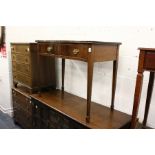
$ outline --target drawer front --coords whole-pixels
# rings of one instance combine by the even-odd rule
[[[16,53],[12,53],[12,61],[15,61],[19,63],[30,64],[31,63],[30,58],[28,55],[23,55]]]
[[[58,55],[59,53],[59,48],[57,44],[47,43],[43,43],[39,44],[39,52],[42,53],[54,54]]]
[[[78,59],[87,60],[88,54],[88,50],[89,46],[88,45],[78,44],[62,44],[60,50],[61,55],[64,56],[68,56],[68,58]]]
[[[155,52],[147,52],[145,57],[144,68],[147,70],[151,70],[155,71]]]
[[[30,87],[32,87],[32,79],[24,74],[20,73],[18,73],[16,72],[13,76],[14,80],[15,80]]]
[[[27,75],[31,77],[31,68],[29,64],[22,64],[14,62],[12,62],[12,67],[13,71],[22,72]]]
[[[30,54],[30,48],[28,44],[24,44],[16,45],[12,44],[14,45],[11,45],[11,52],[14,53],[18,53],[26,55],[24,54]]]

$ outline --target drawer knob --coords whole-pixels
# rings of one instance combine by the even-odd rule
[[[29,46],[27,49],[26,47],[26,51],[29,52],[30,50]]]
[[[14,91],[13,90],[13,95],[16,96],[16,92]]]
[[[47,52],[52,52],[53,48],[54,47],[51,46],[47,47]]]
[[[74,49],[73,52],[74,55],[77,55],[79,53],[79,49]]]
[[[13,45],[11,48],[12,52],[14,49]]]

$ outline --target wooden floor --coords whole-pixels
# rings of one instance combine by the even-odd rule
[[[20,127],[14,123],[13,118],[8,115],[3,113],[3,112],[0,111],[0,129],[20,129]]]

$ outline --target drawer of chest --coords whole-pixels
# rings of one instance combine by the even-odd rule
[[[145,56],[144,67],[146,69],[155,71],[155,52],[147,52]]]
[[[54,54],[58,55],[59,53],[59,48],[57,44],[47,43],[43,43],[39,44],[39,52],[42,53]]]
[[[14,53],[27,54],[31,53],[30,52],[30,48],[29,45],[24,44],[22,45],[13,45],[12,43],[11,48],[11,52]]]
[[[12,67],[13,71],[22,72],[27,75],[30,76],[31,76],[31,69],[30,64],[21,64],[14,61],[12,63]]]
[[[30,64],[31,63],[30,58],[28,55],[23,55],[16,53],[12,53],[12,61],[15,61],[19,63]]]
[[[82,59],[87,60],[88,54],[88,50],[89,46],[88,45],[78,44],[61,44],[60,51],[61,55],[64,56],[68,56],[68,58]]]
[[[30,87],[32,87],[32,79],[24,74],[16,72],[14,73],[13,74],[13,79],[21,83]]]

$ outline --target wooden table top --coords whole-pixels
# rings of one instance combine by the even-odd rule
[[[41,42],[46,43],[46,42],[49,43],[56,43],[69,44],[73,44],[71,43],[76,44],[112,44],[119,45],[122,43],[118,42],[110,42],[96,41],[86,41],[72,40],[36,40],[37,43],[43,43]]]
[[[141,47],[137,49],[140,49],[138,50],[148,51],[155,52],[155,48],[145,48]]]

